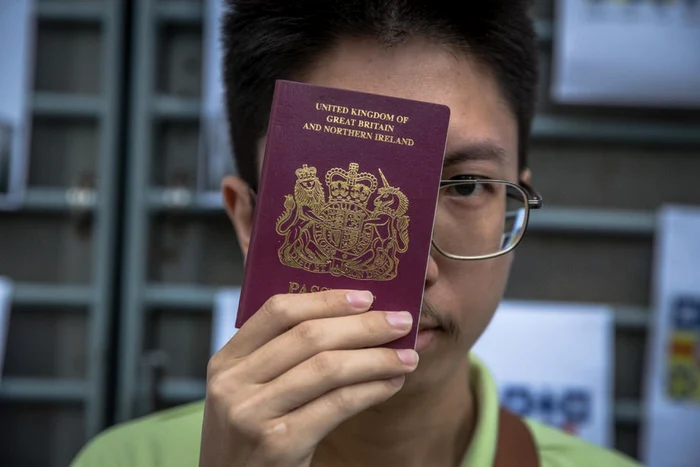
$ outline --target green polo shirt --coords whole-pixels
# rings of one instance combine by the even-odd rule
[[[79,453],[72,467],[190,467],[198,465],[199,447],[203,414],[203,402],[197,402],[149,416],[108,429],[93,440]],[[539,451],[542,467],[629,467],[641,465],[622,455],[596,446],[577,438],[527,419],[528,425],[534,437]],[[471,358],[471,379],[478,406],[479,417],[473,438],[462,462],[462,467],[491,467],[494,462],[498,427],[499,405],[497,387],[490,373],[477,358]]]

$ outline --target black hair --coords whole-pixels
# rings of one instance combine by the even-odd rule
[[[457,47],[485,67],[494,77],[517,121],[519,140],[519,167],[526,167],[527,142],[534,113],[538,75],[537,44],[533,23],[529,15],[529,0],[310,0],[230,0],[222,23],[224,84],[230,132],[238,173],[254,190],[257,186],[257,142],[266,133],[275,80],[280,79],[296,79],[319,57],[330,50],[340,39],[350,37],[371,37],[386,47],[397,45],[413,37],[424,37]]]

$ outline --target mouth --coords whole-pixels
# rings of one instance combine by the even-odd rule
[[[420,322],[418,330],[416,344],[416,351],[421,352],[427,351],[433,342],[438,338],[441,333],[442,328],[435,323],[425,322]]]
[[[418,324],[417,341],[417,351],[425,351],[434,344],[447,338],[457,340],[459,335],[459,328],[451,317],[447,314],[442,314],[428,301],[424,300],[422,306],[420,320]]]
[[[429,331],[436,330],[434,331],[440,330],[440,326],[436,323],[430,322],[425,322],[421,321],[418,328],[418,332]]]

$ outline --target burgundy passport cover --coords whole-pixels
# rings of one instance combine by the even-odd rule
[[[414,317],[414,326],[410,334],[386,346],[394,348],[414,348],[416,340],[449,120],[449,108],[441,105],[280,80],[276,82],[250,245],[246,263],[236,324],[238,329],[273,295],[283,293],[301,293],[332,289],[370,290],[376,297],[372,309],[384,311],[410,311]]]

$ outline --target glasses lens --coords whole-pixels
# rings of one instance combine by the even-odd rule
[[[521,239],[526,227],[527,199],[525,193],[515,185],[501,182],[479,181],[465,181],[441,187],[437,209],[433,239],[437,247],[447,254],[463,257],[475,257],[496,254],[509,249]]]

